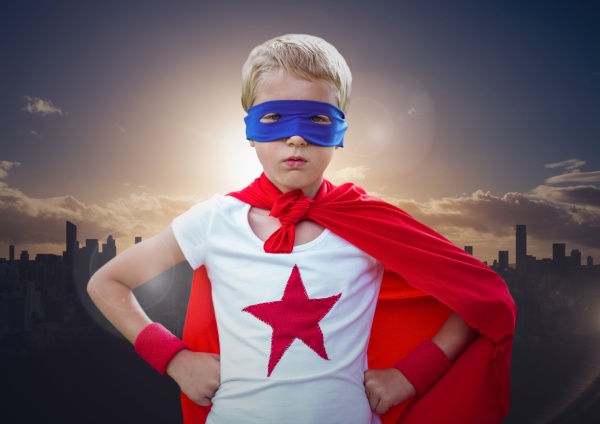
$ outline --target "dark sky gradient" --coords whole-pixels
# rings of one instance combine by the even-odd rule
[[[9,243],[33,253],[63,250],[65,219],[77,223],[81,239],[114,236],[121,250],[131,244],[135,235],[149,237],[195,201],[245,185],[260,169],[245,141],[239,97],[241,67],[252,46],[283,33],[309,33],[323,37],[339,49],[353,70],[354,84],[346,148],[337,155],[327,176],[337,182],[352,179],[372,192],[398,204],[461,245],[472,244],[481,260],[493,261],[498,250],[509,250],[514,260],[514,224],[528,224],[531,253],[541,258],[551,256],[551,243],[563,242],[600,262],[600,69],[598,3],[590,1],[347,1],[295,2],[237,1],[206,2],[109,1],[8,1],[0,5],[0,212],[0,257],[7,256]],[[48,113],[30,108],[38,100]]]

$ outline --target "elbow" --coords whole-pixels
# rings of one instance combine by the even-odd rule
[[[86,289],[88,295],[95,303],[95,296],[97,295],[98,291],[98,286],[97,288],[98,282],[96,277],[95,279],[95,273],[90,279],[87,284]]]
[[[92,275],[88,281],[86,288],[88,295],[95,303],[100,293],[108,280],[106,275],[102,272],[102,268],[92,274]]]

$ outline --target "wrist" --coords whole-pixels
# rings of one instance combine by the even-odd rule
[[[404,358],[393,366],[401,372],[412,385],[419,396],[424,393],[447,372],[451,365],[451,362],[444,352],[434,343],[430,340],[426,340],[411,352]]]
[[[147,362],[161,374],[166,375],[168,366],[174,357],[183,350],[190,349],[188,345],[159,323],[153,323],[146,326],[137,336],[134,345],[135,351]]]
[[[168,364],[165,371],[168,376],[175,378],[179,375],[188,372],[185,367],[185,358],[186,354],[191,351],[184,349],[175,354]]]

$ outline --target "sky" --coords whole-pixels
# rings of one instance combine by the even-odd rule
[[[118,252],[132,245],[135,237],[150,238],[191,205],[214,194],[241,189],[262,171],[245,137],[240,96],[242,66],[253,46],[286,33],[306,33],[324,38],[341,52],[353,72],[353,87],[344,149],[337,149],[326,177],[337,183],[352,181],[412,214],[460,246],[472,245],[475,256],[491,264],[501,250],[508,250],[511,264],[515,257],[515,225],[527,224],[528,253],[540,259],[552,256],[552,243],[566,243],[567,255],[575,248],[600,263],[600,27],[597,23],[600,7],[596,2],[456,0],[390,1],[379,0],[289,1],[12,1],[1,2],[0,12],[0,258],[8,257],[10,244],[19,252],[63,254],[66,220],[78,226],[78,240],[116,238]]]

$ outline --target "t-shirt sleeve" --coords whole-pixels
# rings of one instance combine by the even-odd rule
[[[210,198],[193,206],[185,212],[177,217],[170,223],[175,237],[186,259],[193,269],[197,269],[204,264],[208,238],[208,233],[214,213],[216,196]]]

